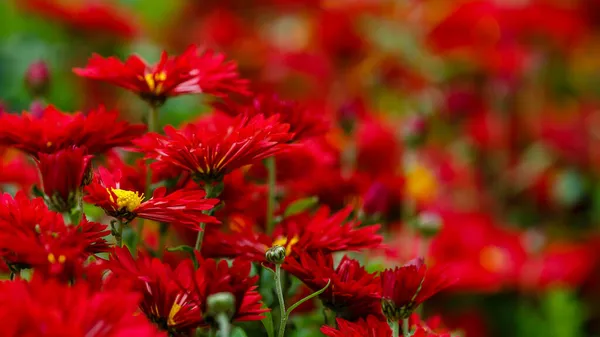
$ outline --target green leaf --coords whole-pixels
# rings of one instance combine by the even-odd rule
[[[265,328],[268,337],[273,337],[275,336],[274,329],[274,325],[272,315],[270,311],[266,313],[265,314],[265,318],[261,320],[262,323]]]
[[[247,337],[247,335],[243,329],[239,327],[234,327],[232,333],[231,332],[231,337]]]
[[[314,207],[318,202],[318,198],[315,196],[294,201],[288,206],[284,213],[284,217],[287,217],[299,214],[309,209]]]
[[[581,337],[585,335],[583,331],[586,316],[581,303],[573,292],[567,289],[556,288],[549,291],[545,296],[542,302],[542,308],[544,312],[546,324],[550,324],[550,328],[553,337]]]

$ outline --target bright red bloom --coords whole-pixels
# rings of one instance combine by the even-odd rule
[[[258,276],[250,276],[251,266],[251,262],[234,259],[230,267],[227,261],[223,260],[217,262],[212,259],[208,259],[204,260],[198,256],[199,263],[199,267],[195,272],[189,294],[200,308],[203,315],[203,323],[213,325],[216,323],[213,317],[207,315],[207,299],[210,295],[223,292],[231,293],[235,297],[233,312],[232,310],[231,321],[252,321],[264,319],[264,314],[269,309],[263,309],[262,299],[260,294],[257,290],[256,284],[258,280]]]
[[[89,221],[84,217],[78,226],[67,226],[64,222],[61,214],[49,211],[41,198],[29,200],[24,193],[18,192],[14,199],[8,194],[0,195],[0,254],[6,261],[10,265],[17,269],[28,268],[34,268],[46,276],[54,276],[66,281],[72,280],[78,276],[85,261],[90,255],[108,251],[109,247],[103,237],[109,234],[105,225]]]
[[[136,314],[137,305],[139,298],[137,294],[128,291],[116,289],[110,291],[96,292],[92,291],[87,283],[78,282],[72,286],[61,284],[54,281],[43,281],[34,277],[33,281],[28,283],[23,281],[5,282],[0,282],[0,319],[3,323],[0,327],[0,335],[10,337],[58,336],[79,337],[87,336],[104,337],[124,337],[133,336],[150,337],[167,336],[159,332],[144,317]]]
[[[294,135],[290,141],[294,142],[301,141],[311,138],[324,135],[329,129],[329,124],[325,119],[322,111],[318,111],[313,108],[305,107],[296,102],[280,99],[276,94],[262,94],[255,97],[250,105],[242,105],[240,106],[230,102],[226,105],[222,104],[214,104],[219,110],[233,116],[244,113],[252,116],[260,114],[269,117],[277,114],[282,123],[286,123],[290,125],[290,130]]]
[[[197,46],[191,45],[184,53],[178,56],[169,57],[164,50],[159,61],[156,65],[149,65],[137,55],[131,55],[124,63],[114,57],[104,58],[96,54],[92,55],[85,68],[74,68],[73,71],[80,76],[107,82],[134,92],[144,99],[154,105],[162,105],[167,98],[186,94],[203,93],[224,97],[232,93],[247,94],[247,81],[239,78],[237,71],[237,65],[231,61],[225,61],[225,56],[210,50],[199,53]]]
[[[388,324],[388,323],[375,316],[369,316],[365,319],[361,319],[354,323],[340,318],[336,318],[337,328],[335,328],[328,326],[324,326],[320,329],[323,334],[330,337],[388,337],[393,336]]]
[[[24,154],[13,151],[0,147],[0,193],[3,189],[3,185],[14,186],[19,190],[29,191],[33,184],[37,183],[39,176],[38,171],[33,164],[29,162]]]
[[[52,154],[39,153],[38,158],[38,168],[39,168],[44,191],[48,203],[52,209],[58,212],[65,212],[71,210],[74,206],[81,194],[81,187],[86,184],[85,178],[88,171],[92,156],[86,154],[85,149],[79,148],[73,148],[71,149],[64,149]]]
[[[47,106],[40,118],[26,112],[20,115],[10,114],[0,114],[0,145],[17,148],[35,157],[40,153],[52,154],[62,149],[75,147],[86,148],[89,154],[97,154],[106,152],[112,148],[129,145],[131,140],[142,135],[147,127],[141,124],[132,125],[126,122],[117,122],[118,115],[117,111],[107,111],[101,106],[85,115],[79,112],[73,114],[62,112],[52,106]]]
[[[332,280],[329,286],[319,297],[324,305],[336,313],[337,317],[352,321],[372,315],[380,315],[380,285],[379,276],[369,273],[356,261],[345,256],[336,269],[334,268],[331,254],[312,254],[303,253],[297,258],[288,258],[283,266],[285,270],[297,277],[312,290],[316,291],[324,288],[328,280]]]
[[[87,195],[83,199],[101,208],[108,214],[116,218],[129,222],[137,217],[155,221],[184,226],[196,230],[200,230],[199,223],[220,223],[217,219],[202,212],[212,209],[220,201],[216,199],[204,199],[206,193],[201,190],[178,190],[166,196],[166,187],[157,188],[150,199],[144,201],[144,194],[137,191],[124,190],[120,188],[121,172],[117,171],[114,175],[104,168],[100,168],[92,183],[84,188]]]
[[[133,283],[133,288],[142,294],[142,300],[140,304],[140,310],[154,323],[161,329],[173,336],[186,336],[203,322],[199,308],[184,289],[191,284],[192,272],[189,266],[190,260],[184,261],[174,270],[168,265],[155,258],[151,258],[141,253],[135,261],[126,248],[115,248],[109,267],[112,272],[113,277],[128,280]]]
[[[441,269],[428,269],[421,258],[418,258],[401,267],[386,270],[381,273],[382,301],[382,309],[387,318],[391,320],[400,320],[409,317],[412,312],[423,302],[432,296],[451,285],[455,280],[445,275]]]
[[[95,35],[102,34],[125,39],[130,39],[137,35],[138,28],[133,24],[132,13],[125,12],[124,8],[119,8],[105,1],[101,2],[95,1],[68,1],[68,2],[57,0],[24,0],[15,2],[24,9],[58,22],[80,33],[82,32]]]
[[[292,134],[288,133],[289,125],[279,123],[277,115],[267,118],[262,115],[252,116],[243,115],[234,119],[224,118],[215,118],[195,124],[188,124],[182,130],[177,130],[170,126],[165,128],[166,136],[155,134],[149,134],[135,142],[145,153],[147,157],[189,171],[193,176],[195,180],[209,182],[222,180],[223,176],[240,167],[252,164],[277,153],[284,149],[284,143],[290,140]]]
[[[322,207],[313,215],[303,214],[288,218],[274,231],[273,236],[253,231],[251,227],[239,228],[239,232],[230,234],[216,234],[215,240],[207,240],[205,249],[211,256],[215,254],[232,254],[229,256],[240,256],[257,261],[265,262],[265,252],[274,245],[286,246],[287,255],[297,255],[302,252],[313,253],[319,251],[329,253],[343,251],[357,251],[370,248],[376,248],[382,243],[382,236],[377,233],[380,225],[360,226],[360,222],[356,220],[348,220],[352,210],[351,206],[331,215],[327,207]]]

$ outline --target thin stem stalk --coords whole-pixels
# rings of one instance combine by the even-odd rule
[[[402,323],[403,336],[406,337],[410,337],[409,319],[407,318],[406,318],[402,320],[403,325]],[[396,326],[398,326],[398,321],[396,321]],[[398,336],[398,332],[397,334],[394,336]]]
[[[280,314],[280,322],[278,334],[278,337],[284,337],[285,332],[287,317],[285,306],[285,302],[283,294],[283,291],[281,283],[281,268],[280,264],[275,264],[275,273],[274,278],[276,289],[279,304]]]

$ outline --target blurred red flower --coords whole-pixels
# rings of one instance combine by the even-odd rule
[[[60,284],[53,280],[45,281],[35,277],[32,282],[19,281],[6,282],[0,282],[0,319],[3,323],[0,329],[0,334],[5,337],[64,336],[125,337],[129,336],[152,337],[166,336],[166,334],[159,333],[156,328],[143,317],[136,314],[139,296],[131,291],[116,289],[99,292],[94,292],[88,284],[79,282],[73,285]]]
[[[156,65],[149,65],[137,55],[130,55],[124,63],[114,57],[104,58],[96,54],[92,55],[85,68],[74,68],[73,70],[77,75],[93,79],[107,82],[134,92],[151,104],[157,106],[162,104],[169,97],[187,94],[204,93],[222,97],[234,93],[247,95],[247,81],[239,78],[237,71],[237,65],[232,61],[225,61],[225,56],[210,50],[199,53],[197,46],[191,45],[184,53],[178,56],[169,57],[164,50],[159,61]]]
[[[62,149],[67,149],[74,146],[88,149],[88,154],[101,154],[115,147],[130,145],[131,140],[145,133],[146,126],[139,124],[130,124],[126,122],[117,122],[118,115],[117,111],[107,111],[101,106],[85,115],[79,112],[73,114],[60,111],[53,106],[49,105],[44,110],[42,116],[36,117],[29,113],[25,112],[21,115],[9,114],[7,113],[0,115],[0,145],[17,148],[35,157],[40,153],[52,154]]]
[[[205,199],[205,192],[201,190],[178,190],[166,196],[166,187],[157,188],[150,199],[144,201],[144,194],[137,191],[125,190],[120,188],[121,173],[117,171],[114,175],[101,167],[95,175],[92,183],[85,187],[86,195],[83,200],[102,208],[109,215],[128,222],[138,217],[159,222],[171,223],[196,230],[200,230],[199,224],[202,222],[207,223],[220,223],[217,219],[204,213],[204,211],[212,209],[219,201],[218,199]]]
[[[290,273],[297,277],[313,291],[317,291],[325,287],[330,280],[330,286],[319,296],[325,306],[335,312],[338,318],[354,321],[372,315],[380,315],[381,311],[380,296],[381,290],[379,276],[367,272],[357,261],[344,256],[338,267],[334,268],[332,255],[320,253],[312,254],[302,252],[299,257],[287,258],[283,268]]]

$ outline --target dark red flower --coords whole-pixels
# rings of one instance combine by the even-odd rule
[[[127,13],[121,6],[120,8],[108,2],[88,1],[66,1],[46,0],[24,0],[16,2],[18,5],[29,11],[58,22],[79,33],[84,33],[96,35],[107,35],[114,37],[125,39],[130,39],[136,36],[138,32],[138,28],[134,23],[132,13]]]
[[[376,248],[382,243],[382,236],[377,233],[380,225],[360,226],[360,222],[356,220],[348,220],[353,208],[348,207],[332,215],[327,207],[322,207],[314,215],[302,214],[288,218],[270,235],[255,231],[249,226],[237,229],[238,231],[231,234],[217,233],[213,240],[206,240],[205,252],[213,257],[219,254],[231,254],[230,256],[241,256],[252,260],[265,262],[265,252],[274,245],[285,246],[287,255],[297,255],[301,252],[312,253],[319,251],[329,253],[343,251],[358,251],[362,249]]]
[[[105,225],[89,221],[84,217],[78,226],[67,226],[64,222],[61,214],[49,211],[41,198],[30,200],[20,191],[14,198],[7,194],[0,196],[0,254],[13,269],[34,268],[45,276],[53,276],[65,281],[69,281],[79,276],[87,258],[91,255],[109,251],[109,246],[103,237],[109,234]]]
[[[86,150],[81,148],[62,149],[52,154],[39,153],[37,162],[41,177],[44,192],[46,196],[48,205],[54,210],[58,212],[66,212],[72,209],[78,201],[81,196],[81,188],[86,183],[85,178],[88,171],[92,156],[86,154]]]
[[[387,318],[391,320],[400,320],[409,317],[412,312],[423,302],[442,290],[450,286],[455,280],[444,273],[444,270],[438,268],[428,269],[421,258],[418,258],[401,267],[386,270],[381,273],[382,301],[382,309]]]
[[[305,284],[314,291],[324,288],[328,281],[332,281],[329,286],[319,297],[324,305],[336,313],[337,317],[352,321],[372,315],[381,317],[380,292],[380,285],[379,276],[369,273],[356,261],[345,256],[336,269],[334,267],[332,254],[311,254],[303,253],[299,257],[286,259],[286,264],[283,265],[284,269],[300,279]]]
[[[135,142],[145,153],[147,157],[185,170],[191,173],[195,180],[209,182],[222,180],[224,175],[243,166],[250,165],[279,152],[284,148],[283,144],[290,140],[292,134],[288,133],[289,125],[279,123],[277,115],[267,118],[262,115],[252,116],[243,115],[234,119],[224,118],[215,118],[195,124],[188,124],[182,130],[177,130],[170,126],[165,128],[166,136],[151,133]]]
[[[206,193],[201,190],[178,190],[166,196],[166,187],[157,188],[150,199],[144,201],[144,193],[136,191],[120,189],[121,172],[117,171],[113,175],[104,168],[100,168],[94,177],[94,181],[85,188],[86,195],[83,200],[102,208],[109,215],[128,222],[138,217],[150,220],[184,226],[196,230],[200,230],[199,223],[220,223],[217,219],[203,213],[213,208],[220,200],[216,199],[204,199]]]
[[[104,58],[96,54],[92,55],[85,68],[74,68],[73,71],[80,76],[107,82],[134,92],[144,99],[154,105],[161,105],[167,98],[186,94],[203,93],[224,97],[232,93],[247,94],[247,81],[239,78],[237,71],[237,65],[231,61],[225,61],[224,55],[208,50],[199,53],[197,46],[191,45],[184,53],[178,56],[169,57],[164,50],[159,61],[156,65],[149,65],[137,55],[131,55],[124,63],[114,57]]]
[[[360,319],[355,323],[339,318],[336,319],[337,325],[337,329],[329,326],[324,326],[320,329],[323,334],[330,337],[391,337],[392,333],[388,323],[375,316],[369,316],[365,319]]]
[[[211,295],[219,293],[231,293],[234,298],[233,308],[229,314],[232,321],[252,321],[264,319],[264,314],[269,309],[263,309],[262,299],[260,294],[257,290],[256,284],[258,280],[258,276],[250,276],[251,266],[251,262],[234,259],[230,266],[227,261],[223,260],[217,262],[212,259],[203,259],[198,255],[199,264],[199,268],[195,271],[192,284],[189,290],[189,294],[200,308],[203,315],[203,320],[204,324],[215,325],[215,317],[210,316],[207,310],[207,298]]]
[[[55,281],[45,281],[34,277],[32,282],[17,281],[0,283],[0,319],[3,323],[0,327],[0,335],[8,337],[60,336],[78,337],[83,336],[108,337],[126,337],[131,336],[152,337],[167,336],[160,332],[142,316],[136,314],[139,296],[133,292],[117,289],[99,292],[93,291],[87,283],[79,282],[72,286],[59,283]]]
[[[17,148],[35,157],[40,153],[52,154],[62,149],[77,147],[86,148],[89,154],[96,154],[103,153],[115,147],[129,145],[131,140],[145,133],[146,126],[139,124],[133,125],[126,122],[117,122],[118,115],[117,111],[107,111],[101,106],[85,115],[79,112],[73,114],[62,112],[52,106],[47,106],[42,115],[38,118],[26,112],[20,115],[10,114],[0,114],[0,145]]]
[[[214,104],[218,109],[232,116],[240,114],[247,114],[251,116],[262,114],[267,117],[275,115],[279,115],[279,120],[283,123],[289,124],[290,128],[290,132],[294,134],[291,140],[292,142],[301,141],[311,138],[324,135],[329,129],[329,124],[325,119],[322,111],[317,111],[315,108],[305,107],[298,103],[293,101],[284,100],[273,94],[262,94],[255,97],[249,105],[237,105],[231,102],[224,104]]]
[[[174,270],[168,265],[155,258],[151,258],[140,253],[136,260],[132,257],[127,248],[115,248],[109,267],[112,272],[112,277],[128,280],[133,283],[133,289],[143,294],[139,309],[154,323],[162,330],[167,331],[172,336],[186,336],[202,323],[202,316],[198,306],[187,293],[186,287],[190,285],[193,273],[189,266],[190,260],[183,261]]]

